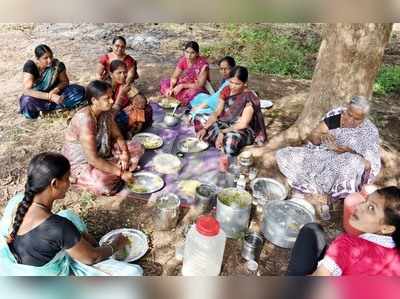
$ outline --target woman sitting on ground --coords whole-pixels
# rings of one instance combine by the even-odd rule
[[[182,105],[188,105],[193,98],[200,92],[206,92],[205,87],[206,82],[209,80],[209,65],[205,58],[201,57],[199,54],[199,47],[198,43],[194,41],[189,41],[184,48],[184,55],[179,60],[171,79],[162,80],[160,84],[160,91],[162,95],[174,97],[181,102]]]
[[[288,147],[277,151],[276,156],[279,169],[288,179],[289,184],[296,190],[307,195],[307,199],[317,206],[317,211],[326,204],[329,196],[335,198],[342,198],[351,193],[359,191],[364,184],[371,183],[379,172],[381,166],[379,150],[379,131],[368,118],[369,104],[365,97],[354,96],[346,107],[340,107],[329,112],[312,132],[309,138],[310,143],[302,147]]]
[[[197,115],[202,115],[207,118],[211,114],[216,110],[218,104],[218,100],[221,92],[225,87],[229,85],[229,80],[231,71],[236,65],[234,58],[226,56],[219,61],[219,68],[222,78],[219,89],[215,93],[211,95],[205,93],[201,93],[195,96],[193,100],[189,103],[192,107],[191,114],[193,118]]]
[[[112,52],[102,55],[99,59],[96,71],[96,78],[99,80],[107,81],[111,80],[111,74],[110,67],[111,63],[115,60],[121,60],[126,64],[127,68],[127,73],[126,84],[128,85],[134,83],[135,80],[139,78],[137,71],[137,64],[136,60],[126,53],[126,41],[124,37],[120,36],[116,36],[112,42]]]
[[[131,136],[140,131],[151,126],[152,122],[152,109],[145,97],[140,94],[132,85],[126,83],[128,73],[126,65],[122,60],[113,60],[110,65],[113,93],[113,99],[114,101],[113,108],[117,111],[116,120],[121,132],[125,136]]]
[[[124,182],[133,182],[132,171],[136,169],[140,158],[144,153],[144,149],[141,144],[133,141],[126,143],[115,121],[112,111],[112,106],[114,102],[112,98],[112,89],[110,84],[104,81],[95,80],[88,84],[86,91],[87,99],[89,106],[83,108],[75,114],[70,123],[65,135],[66,141],[63,151],[65,155],[71,163],[72,178],[74,179],[77,186],[97,194],[111,195],[116,193],[124,186]]]
[[[400,189],[396,187],[387,187],[376,191],[368,196],[366,201],[358,204],[350,219],[351,226],[363,233],[359,235],[342,234],[338,237],[327,248],[326,237],[321,227],[317,224],[308,224],[301,229],[294,246],[288,269],[288,275],[307,275],[311,274],[325,276],[358,275],[369,275],[400,276]]]
[[[20,111],[27,119],[34,119],[39,117],[40,113],[59,109],[71,109],[81,104],[85,100],[84,87],[74,84],[70,86],[64,63],[54,58],[52,50],[46,45],[42,44],[35,48],[36,61],[28,60],[25,64],[23,68],[24,77],[23,82],[24,89],[23,94],[20,99]]]
[[[218,105],[216,110],[205,123],[200,118],[196,117],[194,121],[195,127],[198,137],[209,142],[215,143],[215,147],[221,150],[229,156],[234,156],[239,154],[240,149],[255,142],[262,143],[266,140],[266,133],[264,121],[260,106],[260,102],[255,93],[247,88],[248,72],[245,67],[237,66],[232,71],[229,81],[229,85],[222,90],[220,95]]]
[[[0,263],[1,275],[60,276],[73,275],[77,276],[118,275],[142,275],[143,271],[140,266],[108,259],[111,255],[124,247],[127,243],[126,237],[120,235],[108,245],[99,246],[92,236],[88,234],[86,226],[79,217],[70,210],[63,210],[56,214],[52,212],[53,203],[57,200],[63,199],[69,188],[70,165],[68,160],[62,155],[54,153],[42,153],[35,156],[29,164],[27,180],[24,193],[18,194],[11,199],[5,209],[0,225]]]

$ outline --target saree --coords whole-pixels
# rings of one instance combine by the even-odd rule
[[[133,135],[147,128],[151,127],[153,120],[153,112],[152,107],[148,104],[146,99],[142,96],[141,96],[139,91],[133,86],[128,94],[128,95],[122,97],[120,101],[121,110],[115,112],[115,120],[121,132],[126,139],[131,135]],[[113,98],[115,102],[122,86],[121,84],[115,86],[113,93]],[[134,102],[134,101],[139,100],[143,100],[147,103],[144,105],[144,109],[140,109],[136,108]],[[140,96],[137,99],[136,96]]]
[[[202,71],[208,68],[208,63],[205,58],[201,57],[197,58],[196,62],[189,66],[185,57],[181,57],[178,62],[177,67],[183,71],[178,79],[177,84],[191,83],[195,83],[198,79],[199,76]],[[186,106],[198,93],[202,92],[206,92],[205,87],[190,89],[184,89],[175,95],[176,99],[180,101],[182,105]],[[160,82],[160,91],[162,95],[166,95],[167,90],[170,88],[170,79],[165,79]]]
[[[198,115],[210,115],[215,112],[216,109],[218,105],[218,102],[221,91],[227,86],[228,86],[230,81],[226,80],[215,93],[211,95],[204,93],[200,93],[196,95],[190,103],[192,107],[192,109],[190,113],[191,114],[193,119]],[[205,104],[208,106],[206,108],[198,109],[195,107],[204,104]]]
[[[209,142],[215,143],[219,133],[224,129],[231,127],[237,122],[239,121],[246,106],[251,105],[254,111],[252,119],[248,127],[244,129],[229,132],[224,134],[223,149],[226,154],[231,155],[237,155],[242,148],[255,142],[259,144],[266,142],[267,137],[264,120],[260,106],[260,101],[254,92],[250,90],[246,90],[239,94],[230,96],[230,89],[227,85],[221,92],[220,96],[224,101],[224,109],[217,121],[208,129],[204,139]],[[194,120],[195,132],[200,131],[205,123],[205,119],[198,115]]]
[[[65,250],[60,251],[53,259],[44,265],[39,267],[21,264],[18,264],[7,243],[7,237],[13,221],[16,210],[24,195],[23,193],[19,193],[10,200],[5,209],[4,214],[0,222],[0,276],[66,276],[70,275],[81,276],[110,276],[114,275],[123,276],[139,276],[143,275],[143,271],[140,266],[118,261],[111,259],[105,260],[99,263],[89,266],[71,258]],[[77,228],[82,233],[87,231],[86,225],[77,214],[70,210],[63,210],[56,214],[71,221]]]
[[[41,111],[45,112],[60,109],[72,109],[84,103],[85,101],[85,90],[81,85],[73,84],[65,87],[59,94],[65,98],[62,104],[58,104],[45,100],[26,95],[22,95],[19,100],[20,108],[20,113],[30,120],[39,117]],[[40,76],[35,82],[32,88],[35,90],[43,92],[49,92],[57,86],[59,74],[65,71],[65,65],[57,59],[54,59],[52,65],[46,68]]]
[[[97,195],[111,195],[115,194],[122,189],[124,183],[120,177],[113,174],[107,173],[100,170],[88,163],[85,153],[79,141],[80,135],[83,128],[92,132],[91,134],[96,138],[97,151],[97,155],[113,163],[117,163],[118,159],[122,152],[118,145],[110,138],[108,124],[106,122],[113,121],[111,112],[105,113],[104,122],[99,120],[98,125],[86,114],[84,109],[89,109],[86,107],[76,113],[72,119],[65,136],[66,142],[64,145],[62,152],[69,159],[71,166],[71,173],[72,185],[84,190],[91,192]],[[143,146],[139,143],[134,141],[128,141],[127,144],[131,159],[132,165],[138,165],[140,159],[144,152]]]
[[[379,173],[381,166],[379,151],[379,134],[378,130],[369,119],[365,119],[363,123],[357,128],[340,128],[329,130],[329,133],[335,137],[337,145],[351,148],[356,154],[347,152],[340,154],[330,150],[325,144],[319,145],[308,144],[303,147],[288,147],[277,151],[276,156],[279,169],[287,178],[290,185],[295,189],[304,193],[311,193],[328,194],[334,198],[343,198],[351,193],[358,192],[364,184],[370,184]],[[345,108],[339,108],[329,111],[324,118],[343,113]],[[363,159],[367,160],[371,163],[371,167],[370,171],[365,171]]]

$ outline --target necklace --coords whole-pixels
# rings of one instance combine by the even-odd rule
[[[35,202],[33,202],[34,205],[44,210],[49,213],[51,213],[51,209],[45,205],[41,203]]]

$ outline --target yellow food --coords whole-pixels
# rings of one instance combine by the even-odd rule
[[[145,186],[138,184],[133,183],[135,184],[130,184],[129,187],[133,192],[140,193],[145,193],[147,192],[147,188]]]
[[[158,139],[150,137],[146,137],[143,141],[143,143],[142,143],[145,148],[150,149],[159,147],[161,145],[161,141]]]
[[[202,183],[196,180],[182,180],[178,185],[179,190],[185,195],[187,196],[194,197],[196,192],[196,188]]]

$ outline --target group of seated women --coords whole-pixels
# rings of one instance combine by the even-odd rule
[[[65,134],[64,155],[53,153],[43,153],[35,156],[30,163],[24,193],[18,194],[9,201],[0,224],[0,268],[5,275],[104,275],[108,274],[141,275],[143,271],[139,266],[106,259],[126,244],[127,239],[120,235],[110,244],[101,246],[87,233],[85,225],[77,215],[68,210],[52,214],[53,201],[63,198],[71,183],[97,194],[112,195],[119,191],[125,183],[133,180],[132,172],[137,168],[144,149],[142,145],[131,140],[132,135],[152,125],[152,108],[133,83],[138,77],[137,62],[125,52],[126,42],[122,36],[113,39],[113,51],[100,57],[96,73],[97,79],[89,83],[86,89],[78,85],[70,85],[64,64],[55,58],[49,46],[41,45],[35,49],[36,61],[28,60],[24,66],[24,91],[20,101],[21,113],[28,118],[37,118],[40,113],[56,109],[69,109],[85,104],[73,117]],[[380,169],[378,129],[368,120],[369,104],[365,97],[356,96],[351,98],[347,106],[329,111],[312,133],[306,146],[280,149],[276,155],[278,166],[294,190],[310,195],[325,204],[328,197],[342,198],[360,190],[362,186],[373,181]],[[218,62],[222,80],[216,93],[209,94],[206,87],[210,80],[209,67],[206,59],[200,56],[198,43],[192,41],[186,44],[184,52],[171,78],[161,81],[160,91],[165,96],[173,96],[190,109],[190,114],[198,137],[212,143],[226,155],[235,157],[245,145],[264,142],[267,138],[259,97],[247,86],[248,72],[245,67],[237,66],[234,59],[228,55]],[[361,274],[400,275],[400,269],[400,190],[396,187],[386,187],[371,194],[357,206],[350,219],[350,224],[359,231],[359,235],[346,234],[339,236],[328,248],[322,228],[316,224],[306,225],[300,232],[289,263],[288,275],[336,275]]]

